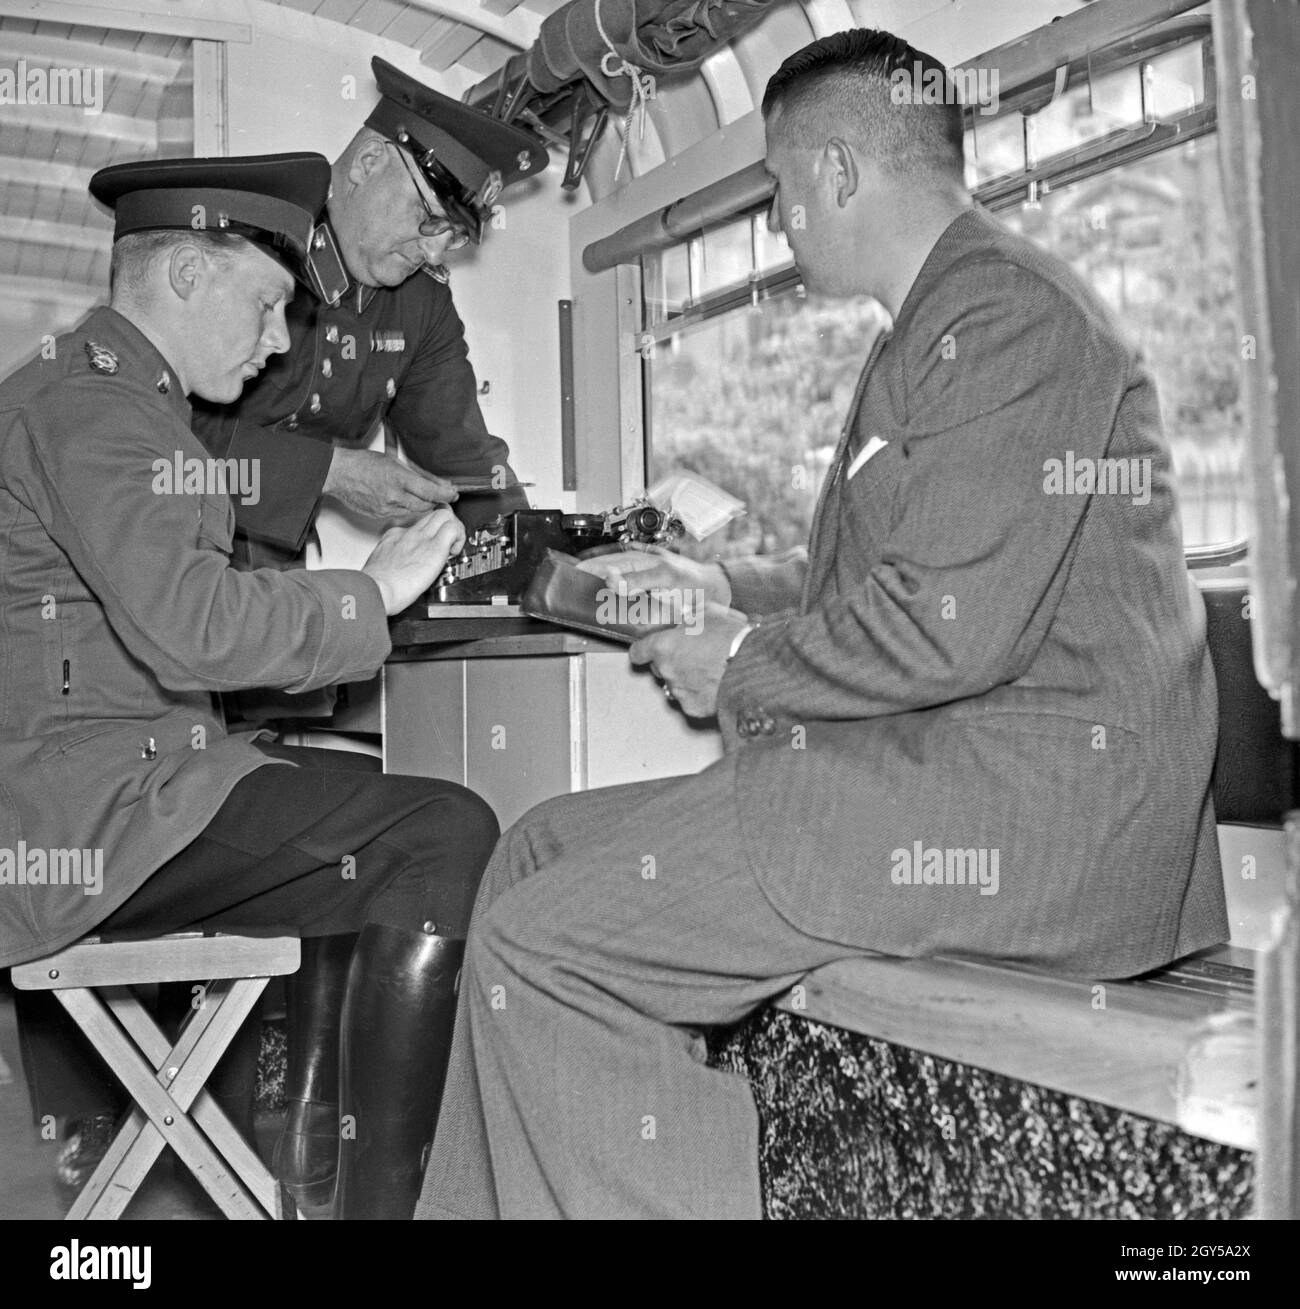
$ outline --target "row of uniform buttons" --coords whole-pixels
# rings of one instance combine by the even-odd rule
[[[753,712],[737,714],[736,729],[739,736],[746,739],[760,735],[771,735],[775,732],[776,722],[764,711],[760,709]]]
[[[314,416],[320,413],[322,406],[321,393],[313,392],[309,398],[308,407],[310,414]],[[325,331],[325,340],[331,344],[337,344],[339,340],[339,333],[337,325],[329,325]],[[333,374],[332,358],[328,356],[321,361],[321,374],[327,380],[331,379]],[[385,390],[388,400],[394,399],[397,391],[396,380],[390,376],[386,382]],[[300,422],[298,413],[294,412],[286,419],[284,425],[287,430],[296,430]]]

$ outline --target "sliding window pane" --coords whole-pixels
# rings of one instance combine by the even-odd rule
[[[703,543],[685,542],[684,552],[701,559],[772,553],[806,543],[817,496],[852,397],[854,385],[886,314],[875,301],[823,302],[788,293],[717,316],[659,342],[645,366],[650,440],[648,467],[650,482],[678,469],[697,472],[746,502],[748,513]]]

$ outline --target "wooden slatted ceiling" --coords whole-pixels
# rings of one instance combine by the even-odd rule
[[[364,0],[360,7],[349,21],[349,25],[374,34],[382,34],[402,12],[405,7],[397,0]]]
[[[426,11],[399,4],[389,6],[397,11],[386,25],[376,28],[372,26],[367,29],[382,37],[421,50],[431,36],[439,19]]]
[[[461,60],[462,56],[481,39],[481,33],[475,29],[449,20],[439,20],[435,37],[425,43],[421,52],[421,61],[436,72],[444,71]]]
[[[421,61],[434,72],[443,72],[459,64],[479,79],[499,69],[508,57],[521,48],[450,16],[436,14],[417,0],[407,4],[404,0],[271,0],[275,3],[407,45],[420,52]],[[565,4],[568,0],[479,0],[449,0],[470,12],[478,8],[485,18],[507,18],[519,11],[534,20],[531,24],[514,24],[508,35],[519,33],[522,45],[531,40],[536,23]]]
[[[7,113],[0,144],[0,274],[18,280],[7,284],[8,296],[29,303],[34,314],[55,312],[46,306],[102,299],[107,279],[112,220],[87,194],[91,173],[108,164],[152,155],[193,153],[192,70],[189,41],[180,38],[7,18],[0,29],[0,56],[9,67],[25,58],[31,66],[103,68],[103,111],[87,114],[74,107],[29,105]]]
[[[466,51],[459,61],[462,66],[470,70],[475,76],[476,80],[486,77],[500,68],[511,55],[516,53],[511,47],[488,36],[483,36]]]
[[[365,7],[364,0],[319,0],[310,10],[320,18],[346,25]]]

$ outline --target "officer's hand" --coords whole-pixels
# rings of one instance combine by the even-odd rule
[[[451,554],[460,549],[465,541],[465,529],[449,508],[440,508],[423,516],[407,527],[392,527],[384,532],[362,569],[376,581],[382,594],[386,612],[390,617],[409,607],[430,587]]]
[[[689,718],[707,718],[716,712],[718,688],[726,669],[733,640],[748,622],[745,615],[720,604],[709,603],[693,622],[649,635],[632,644],[629,654],[633,664],[649,664],[654,673],[664,684],[669,696]]]
[[[382,520],[403,520],[456,500],[459,493],[451,482],[400,463],[394,458],[378,451],[340,448],[335,449],[323,491],[348,508],[367,517]]]
[[[719,563],[701,563],[673,553],[660,546],[634,544],[625,550],[580,561],[577,566],[602,578],[608,585],[619,587],[625,582],[628,594],[658,590],[694,590],[702,592],[702,599],[726,607],[731,601],[730,581]]]

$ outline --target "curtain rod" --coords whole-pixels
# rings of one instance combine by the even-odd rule
[[[1107,45],[1120,42],[1146,28],[1205,4],[1205,0],[1098,0],[1094,4],[1052,22],[963,64],[968,68],[997,68],[1003,97]],[[664,249],[710,225],[769,200],[774,188],[760,160],[645,216],[584,247],[583,265],[591,274],[606,271],[621,263],[635,262],[644,253]]]

